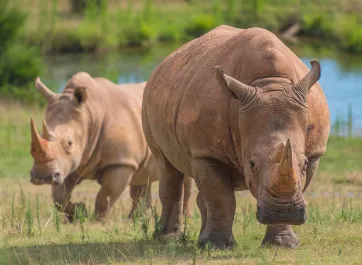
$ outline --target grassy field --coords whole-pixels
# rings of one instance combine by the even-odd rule
[[[278,33],[294,23],[298,23],[300,27],[300,34],[324,39],[336,44],[342,49],[353,52],[362,52],[362,31],[360,26],[362,6],[358,0],[328,0],[324,1],[302,0],[246,0],[242,1],[232,0],[223,1],[219,0],[207,1],[169,1],[154,0],[118,1],[104,0],[99,12],[92,6],[86,9],[83,15],[70,13],[69,1],[63,0],[34,0],[16,0],[23,9],[29,13],[28,20],[23,34],[25,42],[33,45],[42,46],[43,52],[66,52],[95,51],[113,49],[129,45],[140,45],[145,46],[162,41],[186,41],[200,35],[221,24],[227,24],[243,28],[254,26],[264,27]]]
[[[200,216],[195,201],[197,190],[194,186],[192,201],[193,218],[187,219],[186,232],[175,238],[169,237],[160,241],[152,240],[152,233],[161,208],[158,200],[157,185],[153,186],[154,212],[149,211],[133,220],[128,220],[127,216],[131,203],[127,190],[116,204],[106,223],[96,223],[92,217],[79,219],[76,224],[64,224],[62,215],[54,210],[51,199],[49,186],[33,186],[29,181],[28,173],[32,164],[30,153],[30,114],[36,119],[39,129],[43,114],[41,109],[28,109],[19,105],[0,104],[0,182],[0,264],[221,264],[361,264],[362,254],[361,238],[362,232],[362,139],[330,137],[327,153],[322,159],[319,171],[305,195],[308,204],[308,219],[306,225],[294,227],[302,245],[297,250],[289,250],[273,248],[261,248],[260,244],[265,232],[265,227],[257,222],[255,216],[255,201],[248,192],[237,192],[237,212],[234,224],[234,233],[238,246],[230,251],[198,250],[195,245],[200,225]],[[73,201],[84,201],[91,213],[94,208],[94,200],[99,185],[90,181],[81,184],[73,193]]]

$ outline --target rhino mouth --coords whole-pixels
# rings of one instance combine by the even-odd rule
[[[256,215],[257,219],[261,224],[270,225],[282,224],[289,225],[300,225],[305,223],[307,217],[306,214],[306,205],[303,199],[298,195],[294,200],[292,199],[284,201],[285,200],[278,200],[274,197],[268,192],[264,192],[260,199],[258,200],[257,205],[257,210]]]
[[[30,182],[35,185],[52,184],[56,185],[60,185],[62,183],[60,175],[60,173],[53,173],[52,175],[42,176],[38,176],[31,172],[31,177]]]
[[[32,184],[37,185],[48,184],[52,184],[52,178],[51,176],[49,177],[31,177],[31,180],[30,180]]]

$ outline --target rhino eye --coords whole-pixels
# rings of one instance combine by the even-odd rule
[[[73,143],[70,139],[68,142],[68,146],[71,147]]]
[[[255,162],[252,160],[250,160],[249,163],[252,170],[252,171],[255,170],[255,166],[256,166]]]
[[[304,175],[306,171],[308,166],[308,160],[306,159],[303,166],[302,171]]]

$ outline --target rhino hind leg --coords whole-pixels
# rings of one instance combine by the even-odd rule
[[[101,188],[97,195],[96,199],[95,208],[95,213],[97,220],[101,220],[105,218],[109,212],[113,205],[123,192],[129,183],[135,171],[133,168],[125,166],[113,167],[108,169],[103,172],[101,176],[99,181]]]
[[[152,201],[151,190],[151,183],[146,185],[141,185],[135,186],[137,185],[130,186],[130,194],[132,201],[132,207],[130,212],[128,218],[132,218],[135,214],[144,214],[139,211],[143,211],[150,208],[151,206]]]
[[[184,178],[184,192],[183,209],[183,214],[187,216],[187,217],[191,217],[192,215],[192,213],[190,207],[190,199],[192,191],[192,183],[193,181],[191,177],[185,175]]]
[[[198,244],[201,248],[205,247],[208,243],[215,248],[223,249],[232,247],[235,243],[232,231],[232,227],[235,213],[236,205],[234,190],[230,179],[227,175],[228,169],[221,163],[212,159],[201,159],[203,160],[194,161],[192,166],[194,177],[200,192],[197,202],[202,216],[202,226],[200,235],[198,240]]]
[[[176,233],[179,233],[181,228],[182,222],[183,195],[183,183],[184,175],[176,169],[171,166],[166,170],[162,170],[159,183],[159,195],[162,206],[161,221],[161,233],[164,235]],[[154,235],[155,237],[160,236],[158,235]]]
[[[299,240],[293,231],[291,226],[289,225],[268,225],[267,227],[265,236],[262,242],[263,247],[264,246],[276,246],[286,248],[296,248],[299,244]]]

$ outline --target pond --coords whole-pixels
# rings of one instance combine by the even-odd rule
[[[302,60],[310,68],[309,60],[315,58],[320,61],[322,69],[322,75],[320,82],[323,88],[327,98],[331,115],[332,132],[335,134],[362,136],[362,55],[352,55],[339,52],[335,47],[327,46],[324,43],[307,40],[303,40],[296,43],[286,43]],[[141,49],[129,48],[121,50],[116,53],[98,54],[93,54],[59,55],[46,58],[47,68],[47,73],[42,77],[43,81],[52,86],[56,90],[60,91],[63,87],[66,81],[75,73],[79,71],[84,71],[88,72],[93,76],[100,76],[105,77],[117,83],[129,83],[147,80],[153,70],[163,59],[166,56],[179,47],[182,44],[175,44],[171,45],[158,45],[148,49]]]

